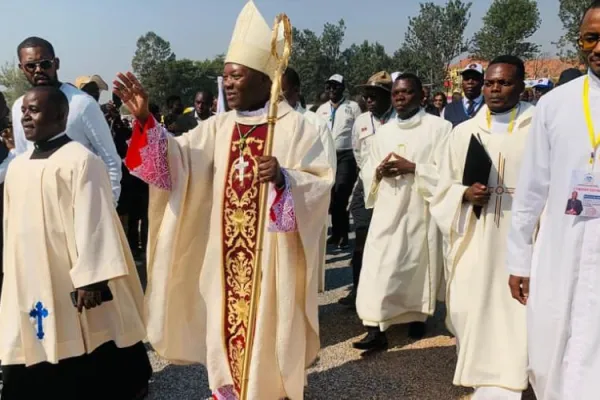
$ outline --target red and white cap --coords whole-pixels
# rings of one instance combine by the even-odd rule
[[[469,71],[473,71],[478,73],[482,75],[484,74],[484,70],[482,65],[478,63],[470,63],[472,64],[468,64],[461,72],[461,75]]]

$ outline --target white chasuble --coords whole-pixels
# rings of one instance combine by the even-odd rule
[[[369,167],[363,173],[374,177],[376,168],[388,154],[395,153],[416,164],[416,172],[393,178],[384,178],[379,182],[373,177],[371,188],[365,187],[367,192],[366,207],[374,207],[373,214],[365,246],[363,263],[357,295],[357,313],[366,326],[378,326],[382,331],[394,324],[422,321],[434,313],[436,297],[442,267],[441,236],[429,212],[429,206],[423,193],[433,189],[427,185],[434,181],[437,170],[433,164],[435,146],[451,130],[451,125],[442,119],[421,111],[413,117],[404,121],[396,118],[379,128],[370,146],[369,159],[364,165]]]
[[[3,365],[22,364],[29,366],[42,362],[57,363],[61,360],[90,353],[106,342],[113,341],[119,347],[129,347],[144,339],[146,334],[143,319],[143,293],[133,259],[113,203],[111,185],[105,164],[82,145],[76,142],[69,142],[45,159],[30,159],[33,150],[26,151],[10,164],[5,182],[4,223],[4,278],[0,308],[0,358]],[[69,295],[77,288],[106,280],[113,295],[113,300],[79,314]]]
[[[337,158],[335,146],[327,121],[322,118],[314,112],[306,110],[299,103],[296,110],[301,113],[304,117],[317,131],[322,142],[326,157],[331,165],[333,176],[335,176],[337,167]],[[318,292],[321,293],[325,292],[325,286],[326,252],[327,244],[326,246],[328,227],[328,221],[327,218],[321,233],[322,244],[321,253],[319,258],[318,271],[318,275],[319,279],[318,284]]]
[[[260,296],[248,384],[248,399],[302,399],[305,385],[305,369],[314,362],[319,349],[317,286],[317,268],[321,255],[323,222],[326,218],[333,175],[321,141],[315,129],[286,103],[281,102],[271,151],[283,169],[286,182],[284,192],[278,192],[265,214],[275,226],[264,232],[262,259],[257,259],[257,229],[261,214],[258,194],[261,187],[274,192],[271,185],[259,185],[257,179],[258,165],[255,157],[264,153],[267,121],[266,108],[252,116],[244,116],[232,111],[210,118],[193,130],[174,139],[150,119],[143,128],[136,122],[126,163],[133,173],[151,183],[149,244],[148,251],[148,285],[146,303],[148,337],[158,354],[174,362],[187,363],[201,362],[207,366],[211,390],[233,386],[238,393],[241,387],[243,363],[248,341],[247,333],[253,274],[261,267]],[[294,226],[284,230],[279,225]]]
[[[458,359],[453,384],[467,387],[494,386],[519,391],[527,388],[527,356],[525,318],[525,307],[512,298],[508,285],[508,275],[505,267],[506,241],[510,222],[511,208],[525,142],[530,128],[534,107],[521,102],[517,107],[512,132],[494,132],[495,123],[488,127],[488,109],[485,105],[474,118],[457,126],[452,132],[448,141],[446,153],[441,162],[439,183],[431,205],[431,211],[449,246],[446,263],[447,289],[446,300],[448,329],[457,337]],[[479,139],[491,157],[493,164],[487,184],[491,197],[478,220],[470,204],[462,200],[467,187],[462,184],[465,161],[472,134]]]
[[[597,174],[600,169],[598,149],[592,165],[590,159],[592,148],[584,108],[584,86],[587,78],[589,85],[589,113],[593,132],[597,135],[600,128],[600,79],[590,71],[587,75],[554,89],[540,100],[523,160],[513,212],[512,225],[509,237],[507,263],[509,274],[530,277],[530,292],[527,304],[527,321],[530,379],[538,400],[595,400],[600,396],[600,219],[566,214],[567,205],[572,193],[572,176],[574,171],[583,171]],[[585,203],[598,196],[591,192],[581,192],[578,197]],[[540,220],[539,231],[535,243],[530,238]]]

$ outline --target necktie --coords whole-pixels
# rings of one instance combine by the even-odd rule
[[[470,100],[468,100],[467,116],[470,118],[472,117],[475,110],[475,105],[474,101]]]

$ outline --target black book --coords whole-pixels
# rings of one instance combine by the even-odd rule
[[[9,155],[9,151],[8,149],[3,142],[0,142],[0,163],[4,161],[8,156]]]
[[[462,183],[466,186],[470,186],[478,182],[487,186],[489,177],[493,163],[492,160],[487,151],[481,142],[475,135],[471,135],[471,137],[467,153],[465,163]],[[479,219],[482,211],[482,206],[474,206],[473,210],[478,220]]]

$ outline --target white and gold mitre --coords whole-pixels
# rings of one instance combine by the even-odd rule
[[[240,64],[263,73],[272,79],[276,68],[277,62],[271,51],[272,33],[272,29],[267,23],[252,0],[249,0],[238,16],[228,51],[225,59],[225,63],[233,63]],[[277,52],[281,52],[284,44],[283,36],[283,32],[278,32]]]

